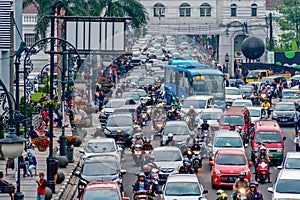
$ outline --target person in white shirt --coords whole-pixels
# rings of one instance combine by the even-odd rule
[[[295,137],[294,142],[296,146],[296,152],[299,152],[300,150],[300,129],[298,132],[298,135]]]

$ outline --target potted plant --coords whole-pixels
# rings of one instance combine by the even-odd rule
[[[75,136],[67,136],[67,138],[66,142],[67,146],[72,146],[75,142],[77,139],[77,137]]]
[[[37,138],[33,139],[32,143],[36,146],[37,146],[39,151],[43,152],[47,150],[47,149],[50,145],[50,141],[46,138],[42,137],[41,138]]]

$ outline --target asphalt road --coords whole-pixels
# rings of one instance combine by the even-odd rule
[[[135,165],[131,156],[131,151],[127,150],[125,160],[122,165],[122,168],[127,170],[127,174],[124,177],[124,182],[125,194],[132,199],[132,185],[136,180],[136,173],[139,172],[139,168]],[[204,188],[210,192],[206,196],[208,200],[212,200],[216,198],[216,190],[211,189],[211,176],[208,163],[208,158],[203,161],[203,168],[199,170],[198,175],[200,183],[202,183]],[[285,142],[285,153],[289,151],[295,151],[295,146],[293,142],[294,136],[294,127],[282,127],[283,135],[287,137],[287,139]],[[272,186],[272,185],[276,179],[277,175],[279,171],[276,166],[272,166],[271,171],[271,179],[272,183],[259,184],[259,188],[262,192],[265,200],[271,199],[271,193],[268,193],[267,190],[268,187]],[[145,127],[144,132],[145,136],[149,137],[154,133],[149,127]],[[232,190],[229,188],[224,188],[225,192],[231,196]],[[250,154],[251,148],[250,145],[247,149],[247,156],[250,161]],[[152,141],[154,146],[159,146],[159,139]],[[253,173],[250,180],[254,180],[254,176]],[[251,168],[252,173],[254,172],[254,167]]]

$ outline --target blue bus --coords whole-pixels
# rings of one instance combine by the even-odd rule
[[[195,95],[212,95],[215,99],[216,104],[220,107],[225,107],[225,89],[224,74],[218,70],[213,69],[206,65],[200,64],[196,61],[182,60],[176,60],[172,62],[172,65],[165,66],[165,90],[167,98],[176,96],[180,98],[183,96],[186,98],[187,97]]]

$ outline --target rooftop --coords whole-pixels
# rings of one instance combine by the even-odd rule
[[[30,4],[26,7],[23,9],[23,14],[37,14],[38,12],[38,7],[36,3],[32,3]]]

